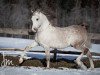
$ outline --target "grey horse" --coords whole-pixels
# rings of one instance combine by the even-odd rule
[[[83,26],[75,25],[70,26],[62,28],[58,27],[56,27],[52,26],[48,19],[43,13],[39,11],[35,11],[33,14],[31,19],[33,23],[32,27],[32,31],[35,32],[36,32],[35,39],[35,41],[30,45],[26,47],[24,51],[21,55],[20,60],[19,58],[19,63],[22,63],[23,61],[24,56],[26,52],[27,51],[34,47],[39,45],[43,47],[45,50],[46,57],[47,63],[47,68],[51,67],[50,66],[50,48],[57,49],[61,49],[65,48],[69,46],[71,46],[78,50],[81,50],[82,53],[79,56],[75,61],[78,65],[79,66],[81,66],[79,67],[83,69],[87,69],[87,68],[83,63],[81,60],[81,59],[85,53],[89,59],[90,63],[90,69],[93,69],[94,67],[92,56],[89,50],[91,43],[92,42],[88,39],[88,35],[86,30]]]

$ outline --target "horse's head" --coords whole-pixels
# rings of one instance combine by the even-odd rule
[[[32,31],[35,32],[40,28],[43,23],[45,19],[44,18],[44,14],[43,14],[39,11],[35,11],[33,14],[31,19],[33,24],[32,27]]]

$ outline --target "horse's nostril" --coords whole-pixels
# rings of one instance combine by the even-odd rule
[[[35,28],[31,30],[34,32],[38,32],[36,31],[39,29]]]
[[[36,30],[38,29],[34,28],[35,31],[38,31]]]
[[[32,28],[32,31],[35,32],[38,30],[36,28]]]

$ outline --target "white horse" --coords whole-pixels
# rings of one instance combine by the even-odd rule
[[[82,56],[85,54],[86,54],[89,59],[90,63],[90,68],[92,69],[94,68],[93,59],[92,61],[92,56],[89,50],[90,44],[90,40],[88,40],[87,32],[85,28],[82,26],[74,25],[67,27],[63,28],[57,27],[52,26],[50,22],[49,22],[47,18],[42,12],[37,11],[36,10],[33,14],[31,19],[33,23],[32,30],[32,31],[36,32],[35,39],[35,41],[30,45],[26,47],[23,53],[22,53],[20,58],[19,61],[21,63],[23,62],[23,58],[25,54],[25,52],[31,49],[31,48],[36,46],[39,45],[43,47],[44,47],[46,56],[47,64],[47,68],[51,67],[50,66],[50,48],[54,48],[61,49],[66,47],[71,46],[78,50],[80,50],[83,52],[80,55],[75,61],[82,69],[87,69],[87,68],[81,61]]]

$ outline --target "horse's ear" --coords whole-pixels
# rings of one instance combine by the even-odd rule
[[[31,9],[32,14],[33,12],[33,10]]]
[[[40,13],[42,11],[39,9],[37,9],[36,12]]]
[[[40,14],[42,12],[40,11],[42,10],[38,9],[34,12],[31,10],[31,12],[36,13]]]

